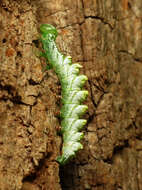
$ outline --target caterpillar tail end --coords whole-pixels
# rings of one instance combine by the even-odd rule
[[[62,155],[63,156],[58,156],[56,160],[61,166],[64,166],[69,160],[70,159],[66,157]]]
[[[71,152],[73,153],[69,155],[65,154],[61,154],[63,155],[57,157],[56,161],[62,166],[63,166],[68,163],[71,159],[75,157],[75,152]],[[82,145],[80,146],[82,147]],[[81,149],[82,149],[83,148],[81,148]]]

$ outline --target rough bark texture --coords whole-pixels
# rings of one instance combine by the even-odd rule
[[[142,2],[138,0],[61,0],[1,0],[0,3],[0,190],[94,190],[142,190],[142,185],[142,87],[142,10]],[[89,92],[87,103],[89,110],[85,117],[88,119],[88,126],[84,129],[85,135],[83,142],[84,148],[71,163],[59,169],[55,159],[59,153],[61,145],[61,139],[56,132],[59,125],[58,113],[60,109],[60,87],[59,82],[55,74],[52,70],[46,71],[45,59],[41,59],[36,55],[41,46],[38,44],[39,34],[39,27],[41,23],[49,23],[58,28],[59,34],[57,41],[59,47],[63,53],[73,56],[73,62],[80,62],[83,66],[82,72],[88,76],[88,82],[86,86]]]

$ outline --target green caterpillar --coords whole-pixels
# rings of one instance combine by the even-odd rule
[[[88,108],[86,105],[82,105],[82,103],[86,98],[88,94],[88,91],[82,89],[87,78],[85,75],[77,75],[79,74],[79,70],[82,66],[78,64],[72,64],[72,60],[70,56],[65,56],[60,53],[57,48],[56,45],[55,41],[58,34],[56,28],[49,24],[42,24],[40,27],[41,36],[41,40],[44,51],[43,56],[48,60],[51,67],[53,68],[57,75],[60,81],[62,90],[61,91],[62,101],[61,99],[62,104],[61,113],[60,111],[61,125],[61,132],[63,136],[63,142],[62,155],[57,157],[57,161],[62,165],[63,165],[69,161],[70,159],[74,157],[76,152],[84,147],[82,145],[80,142],[84,135],[82,131],[81,133],[80,131],[87,122],[85,119],[81,119],[81,118]]]

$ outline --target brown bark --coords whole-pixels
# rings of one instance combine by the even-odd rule
[[[49,0],[1,0],[0,3],[0,190],[88,190],[142,190],[142,95],[142,29],[142,2],[139,0],[98,0]],[[41,49],[38,43],[39,35],[39,26],[43,23],[49,23],[57,27],[59,34],[57,41],[59,48],[64,54],[72,56],[74,62],[80,62],[83,66],[83,71],[88,77],[88,82],[86,86],[89,92],[89,96],[86,102],[89,108],[88,112],[85,117],[88,119],[88,124],[84,130],[85,136],[83,141],[84,149],[78,153],[76,158],[67,165],[61,168],[59,173],[59,166],[55,160],[61,148],[61,137],[58,136],[57,129],[59,125],[58,113],[60,109],[60,85],[55,73],[51,70],[46,71],[46,65],[45,60],[38,57],[37,52]]]

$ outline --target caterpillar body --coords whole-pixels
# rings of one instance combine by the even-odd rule
[[[62,155],[58,156],[57,161],[62,165],[66,164],[69,160],[75,156],[75,153],[79,150],[83,148],[83,146],[80,142],[84,135],[82,131],[81,133],[80,131],[87,122],[84,118],[83,120],[82,117],[88,108],[87,106],[82,104],[83,102],[86,98],[88,94],[88,91],[82,89],[87,79],[88,78],[84,75],[77,75],[79,74],[79,70],[82,66],[79,64],[72,64],[72,60],[70,56],[65,56],[60,53],[57,48],[56,45],[55,41],[58,34],[56,28],[53,26],[49,24],[42,24],[40,27],[41,36],[41,40],[44,51],[44,55],[53,69],[57,75],[61,84],[61,97],[62,107],[60,112],[61,124],[61,131],[63,138],[63,142]]]

